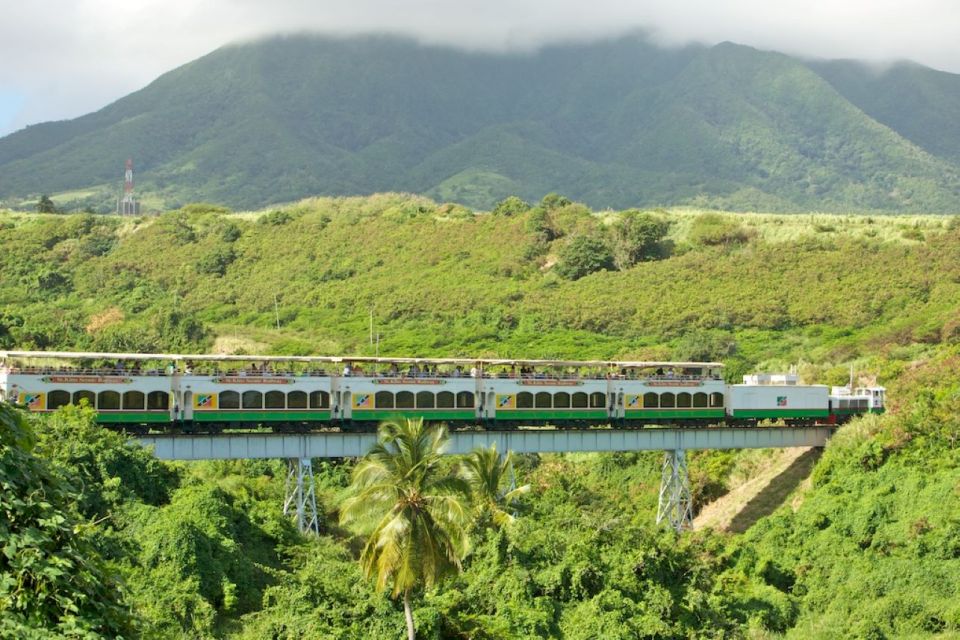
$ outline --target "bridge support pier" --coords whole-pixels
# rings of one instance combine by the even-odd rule
[[[285,486],[284,515],[295,514],[298,528],[301,533],[311,532],[319,535],[319,519],[316,501],[314,477],[312,469],[312,462],[310,458],[293,458],[288,460],[288,470]]]
[[[673,449],[665,452],[662,470],[658,506],[658,511],[656,521],[658,525],[665,522],[670,527],[679,533],[683,530],[692,528],[692,521],[693,503],[690,489],[685,450],[681,449]]]

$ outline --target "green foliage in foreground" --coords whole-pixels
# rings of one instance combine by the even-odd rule
[[[53,634],[72,638],[132,637],[134,630],[132,618],[123,603],[117,576],[97,552],[97,527],[84,521],[73,505],[77,491],[47,463],[34,455],[35,436],[22,415],[4,403],[0,403],[0,638],[46,638]]]
[[[731,545],[739,579],[758,578],[786,592],[803,607],[789,637],[891,638],[960,635],[960,410],[960,352],[954,349],[904,376],[897,388],[898,414],[859,421],[837,434],[812,474],[812,486],[799,510],[784,509],[753,527],[745,536]]]

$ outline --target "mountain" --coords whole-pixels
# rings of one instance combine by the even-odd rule
[[[35,125],[0,139],[0,202],[15,206],[50,192],[64,206],[112,207],[127,156],[135,159],[138,190],[147,208],[174,207],[189,201],[208,200],[248,209],[311,195],[344,195],[403,190],[483,208],[512,193],[531,200],[555,190],[599,208],[688,204],[742,209],[960,212],[960,76],[902,64],[881,73],[865,72],[857,62],[811,62],[728,43],[710,47],[659,48],[640,35],[586,44],[553,45],[532,53],[476,53],[383,36],[344,38],[301,35],[228,46],[161,76],[148,86],[92,114],[74,120]]]

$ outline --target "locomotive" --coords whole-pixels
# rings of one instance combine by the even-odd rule
[[[136,433],[159,432],[213,433],[230,430],[312,431],[317,430],[370,431],[384,420],[407,417],[446,423],[452,428],[514,429],[548,426],[562,428],[731,425],[748,426],[768,421],[793,426],[836,425],[858,415],[884,411],[885,389],[879,386],[859,388],[801,384],[795,374],[751,374],[738,384],[724,383],[722,362],[514,360],[510,359],[329,357],[147,354],[0,351],[0,396],[37,413],[51,412],[69,404],[85,404],[95,409],[98,423]]]

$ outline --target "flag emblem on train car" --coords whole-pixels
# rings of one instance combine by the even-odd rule
[[[639,408],[640,404],[639,399],[640,401],[640,395],[628,395],[626,404],[627,408],[634,409]]]
[[[45,409],[44,402],[44,393],[24,393],[23,395],[22,404],[27,405],[29,409],[36,411]]]
[[[515,396],[511,394],[506,394],[502,395],[497,395],[497,409],[511,409],[515,408]]]
[[[198,409],[216,409],[216,396],[213,394],[197,394],[194,398],[194,407]]]
[[[365,409],[372,408],[371,403],[372,398],[370,394],[355,394],[353,397],[353,408],[361,409]]]
[[[777,396],[777,406],[780,407],[786,407],[787,405],[787,396]]]

